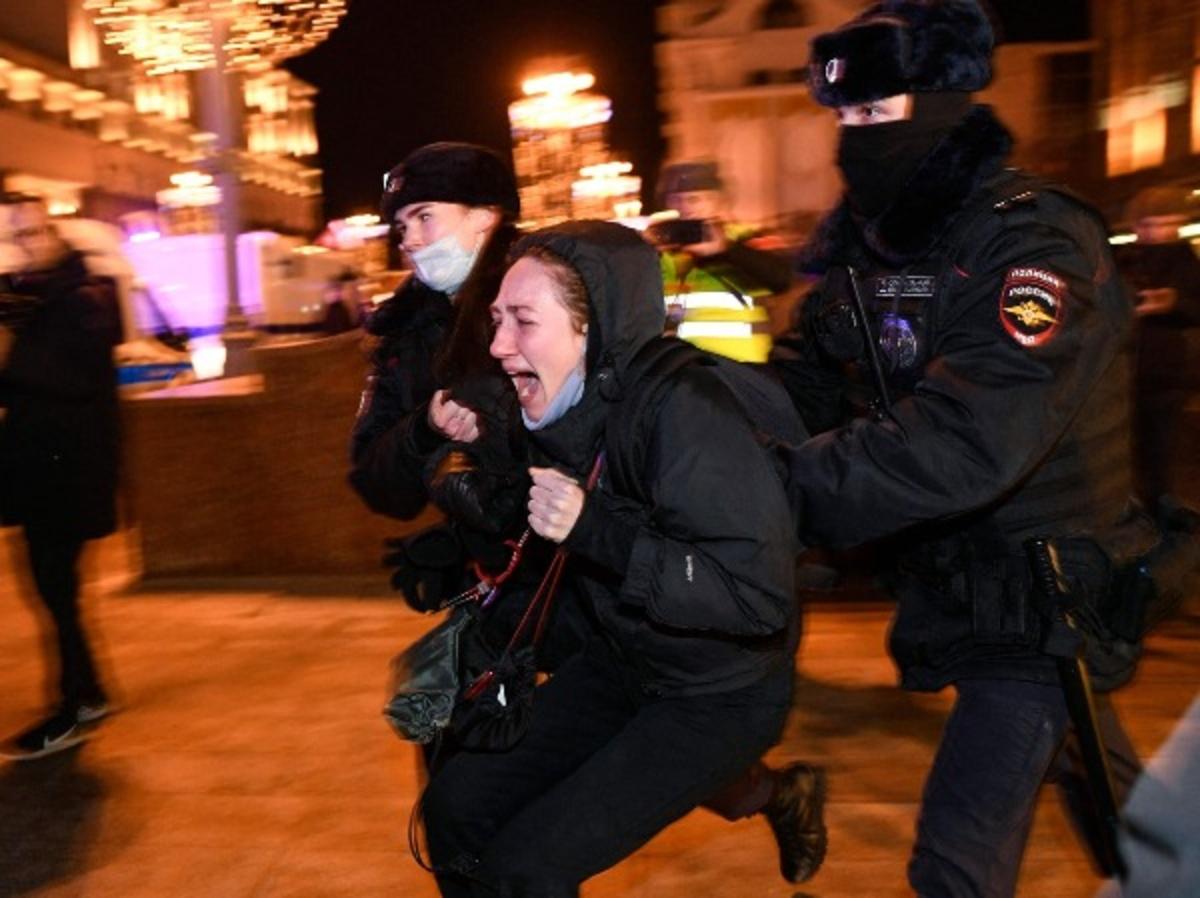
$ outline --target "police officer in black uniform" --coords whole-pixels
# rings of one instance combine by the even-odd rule
[[[425,474],[431,456],[451,440],[463,440],[478,431],[484,404],[501,416],[506,406],[515,407],[515,396],[474,397],[470,404],[461,398],[472,383],[487,379],[495,367],[487,353],[489,334],[488,304],[494,297],[504,271],[506,253],[516,237],[519,200],[515,179],[505,162],[489,148],[465,143],[443,142],[420,147],[387,174],[380,208],[414,271],[392,297],[378,307],[366,322],[366,331],[375,339],[371,371],[351,440],[350,484],[374,512],[405,520],[416,518],[429,500]]]
[[[993,33],[985,15],[972,0],[885,1],[813,42],[810,79],[815,98],[840,115],[839,161],[846,193],[801,256],[801,267],[824,278],[802,308],[797,331],[777,343],[773,360],[816,436],[794,452],[790,482],[799,494],[801,535],[808,544],[847,546],[887,537],[897,608],[889,643],[905,688],[932,692],[953,684],[958,695],[924,790],[908,880],[921,896],[1012,896],[1041,782],[1082,785],[1071,763],[1073,732],[1055,660],[1046,648],[1052,610],[1033,582],[1022,545],[1033,536],[1053,540],[1088,634],[1087,656],[1097,688],[1113,688],[1131,675],[1138,646],[1114,637],[1102,620],[1113,597],[1113,575],[1150,547],[1155,532],[1130,498],[1128,339],[1133,309],[1115,272],[1103,222],[1091,208],[1060,189],[1004,165],[1012,138],[987,107],[971,105],[970,94],[989,82]],[[1120,796],[1137,771],[1137,761],[1103,696],[1099,714]],[[1081,813],[1077,822],[1087,838],[1093,818]],[[1076,787],[1065,794],[1076,807],[1085,793]]]

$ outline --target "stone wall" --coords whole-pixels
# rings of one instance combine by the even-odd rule
[[[250,349],[258,374],[132,396],[124,402],[127,507],[140,535],[142,572],[144,577],[285,576],[296,574],[362,574],[380,570],[381,540],[433,522],[429,513],[414,525],[371,514],[346,484],[347,445],[366,366],[357,331],[342,336]]]

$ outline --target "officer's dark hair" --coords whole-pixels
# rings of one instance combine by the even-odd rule
[[[491,370],[495,363],[489,352],[492,334],[489,306],[496,297],[507,266],[506,261],[509,250],[520,234],[512,221],[501,221],[484,243],[468,277],[455,296],[456,313],[452,327],[435,362],[435,373],[440,383],[449,384],[466,375]]]

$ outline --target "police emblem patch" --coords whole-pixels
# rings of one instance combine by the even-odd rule
[[[836,84],[844,78],[846,69],[846,61],[844,58],[836,57],[827,61],[824,71],[826,81],[830,84]]]
[[[1064,313],[1063,302],[1066,292],[1066,283],[1052,272],[1039,268],[1021,267],[1008,270],[1000,296],[999,316],[1006,333],[1021,345],[1030,348],[1042,345],[1052,339],[1060,327]]]
[[[911,368],[916,364],[920,347],[920,342],[911,322],[907,318],[891,313],[885,313],[880,323],[879,345],[884,356],[889,361],[891,370],[896,371]]]

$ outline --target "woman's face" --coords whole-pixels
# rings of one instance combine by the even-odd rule
[[[586,348],[586,336],[573,322],[562,297],[561,288],[546,266],[535,258],[525,257],[518,260],[505,275],[497,298],[490,307],[495,331],[490,350],[514,384],[520,404],[529,419],[538,422],[573,370],[582,367]]]

